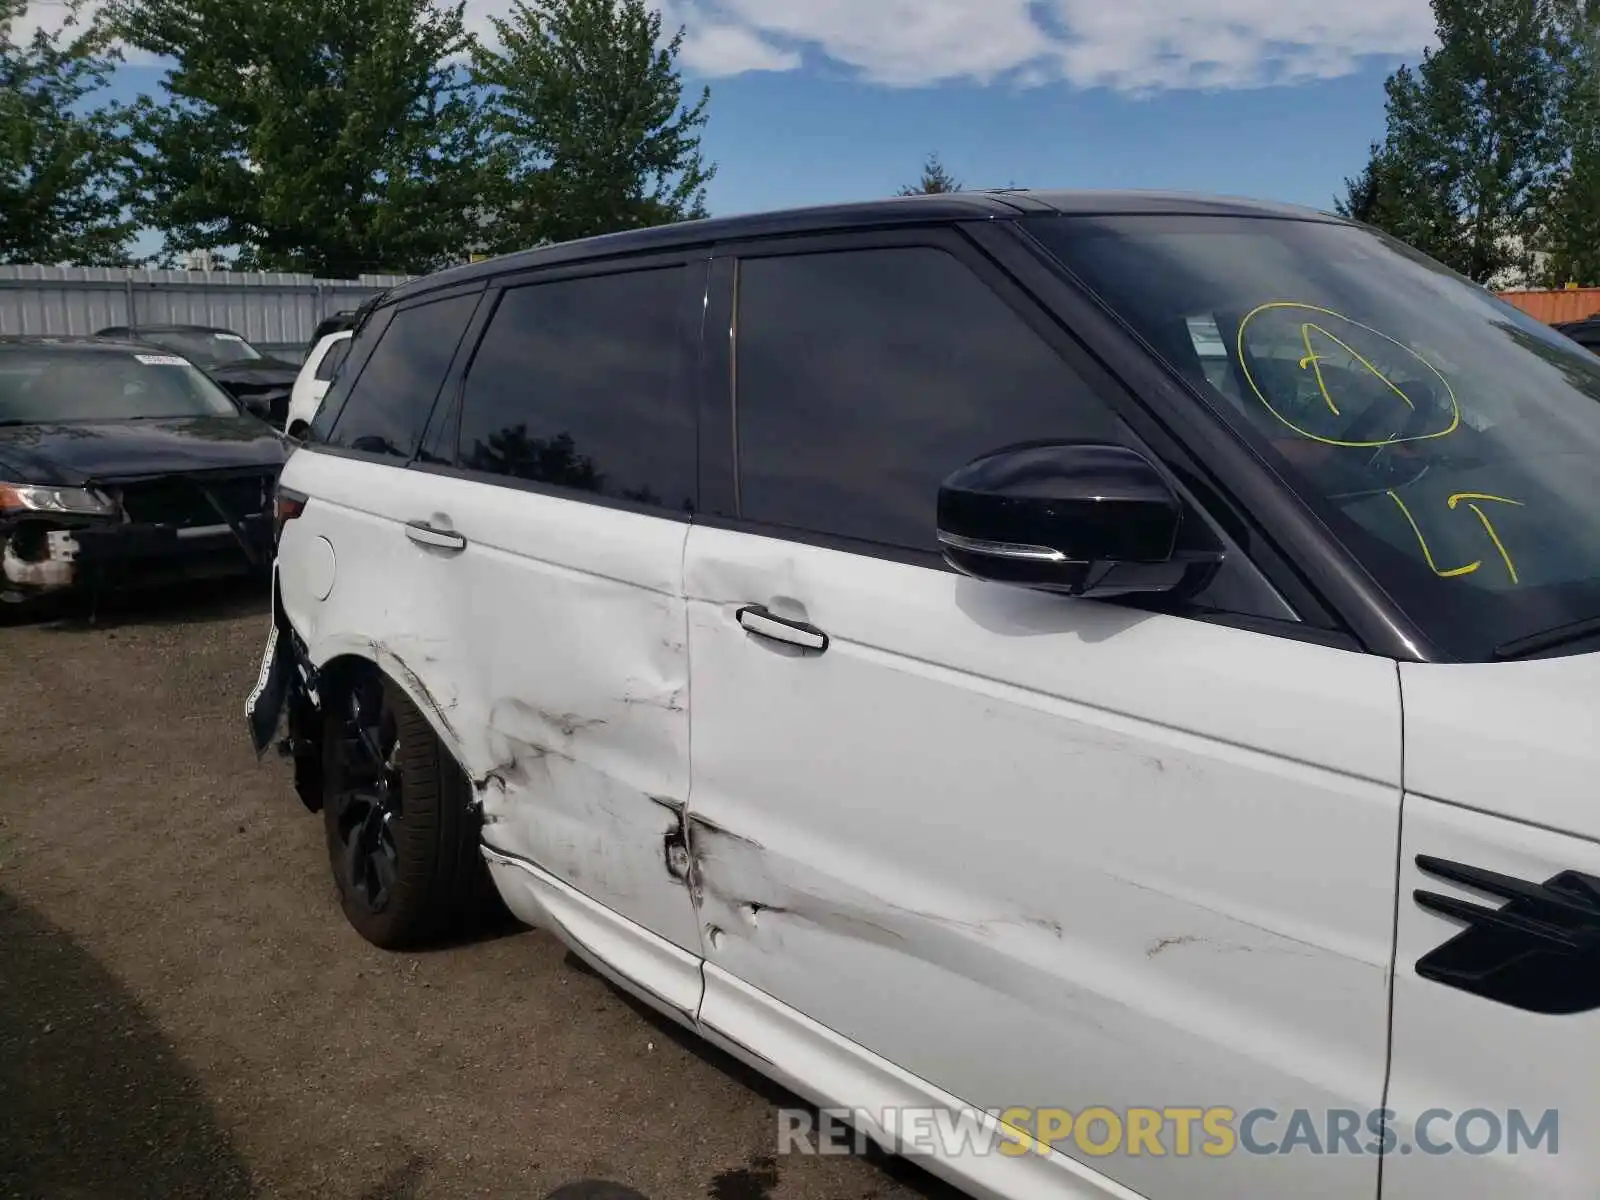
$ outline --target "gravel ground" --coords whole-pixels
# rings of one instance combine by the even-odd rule
[[[71,1200],[129,1197],[525,1197],[534,1200],[577,1178],[613,1178],[660,1200],[895,1200],[953,1195],[913,1167],[894,1160],[792,1156],[776,1162],[777,1107],[796,1101],[612,990],[542,932],[508,925],[471,944],[420,954],[389,954],[368,946],[342,921],[332,891],[319,824],[294,798],[286,763],[254,761],[241,716],[266,628],[266,601],[252,590],[214,588],[203,602],[166,594],[37,625],[0,629],[0,1120],[0,1196]]]

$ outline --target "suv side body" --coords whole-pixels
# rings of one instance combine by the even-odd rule
[[[373,675],[406,696],[458,769],[495,891],[518,916],[552,931],[621,987],[816,1103],[851,1107],[859,1129],[893,1150],[910,1145],[892,1113],[961,1112],[981,1134],[1042,1138],[1026,1153],[945,1148],[926,1165],[978,1196],[1376,1196],[1387,1130],[1411,1131],[1426,1097],[1492,1096],[1497,1077],[1438,1048],[1392,1059],[1400,857],[1405,776],[1401,665],[1424,685],[1450,670],[1476,690],[1497,666],[1454,666],[1315,515],[1029,233],[1063,201],[1009,194],[937,197],[638,231],[458,269],[399,288],[365,316],[302,449],[287,464],[273,618],[293,668],[289,740],[308,807],[324,802],[325,714]],[[1186,547],[1222,563],[1198,591],[1132,600],[1073,599],[966,578],[946,564],[932,524],[939,479],[986,453],[1055,438],[1119,445],[1151,462],[1183,507]],[[1546,1195],[1576,1196],[1585,1168],[1495,1158],[1500,1173],[1414,1157],[1384,1195],[1480,1194],[1537,1176]],[[1137,196],[1071,200],[1065,209],[1322,219],[1268,206]],[[1301,1155],[1260,1150],[1303,1111],[1338,1148]],[[1448,989],[1408,977],[1404,1021]],[[1249,1154],[1220,1114],[1263,1114]],[[1406,920],[1403,953],[1423,953],[1439,931]],[[1594,853],[1567,839],[1540,851],[1582,864]],[[1404,1108],[1384,1116],[1395,1061]],[[1428,726],[1436,742],[1467,718],[1457,713]],[[1508,1014],[1502,1037],[1534,1037]]]

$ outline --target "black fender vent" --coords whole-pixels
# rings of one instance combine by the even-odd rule
[[[1480,868],[1419,854],[1415,862],[1422,872],[1506,901],[1496,908],[1446,894],[1417,889],[1413,897],[1423,909],[1466,924],[1461,932],[1419,960],[1415,968],[1423,978],[1526,1011],[1552,1015],[1567,1015],[1600,1009],[1600,878],[1566,870],[1539,885]]]

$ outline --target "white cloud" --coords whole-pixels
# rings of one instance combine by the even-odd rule
[[[1134,93],[1190,88],[1241,88],[1337,77],[1352,72],[1366,56],[1413,58],[1434,39],[1429,0],[1093,0],[649,0],[662,14],[667,33],[684,26],[683,64],[703,76],[720,77],[755,71],[794,71],[807,54],[836,63],[879,85],[910,87],[954,80],[1032,86],[1057,81]],[[508,14],[512,0],[467,0],[468,27],[490,41],[489,16]],[[56,27],[65,10],[55,2],[33,6],[12,33],[25,37],[36,24]]]
[[[7,40],[16,45],[24,45],[31,41],[36,32],[41,29],[46,30],[53,38],[57,38],[69,28],[68,23],[73,14],[64,4],[54,3],[45,4],[33,3],[10,24]]]
[[[707,24],[686,29],[682,52],[683,63],[690,69],[707,76],[729,76],[754,71],[789,71],[801,65],[801,56],[798,51],[775,46],[748,27],[729,24]]]
[[[1043,29],[1030,17],[1025,0],[721,0],[727,15],[754,29],[812,45],[833,60],[857,69],[871,81],[894,85],[912,85],[966,76],[985,82],[1049,54],[1053,45]]]
[[[1193,87],[1234,88],[1335,77],[1354,70],[1362,56],[1414,56],[1434,39],[1429,0],[1265,0],[676,0],[668,13],[694,32],[698,26],[712,28],[733,47],[732,32],[741,31],[770,55],[766,69],[779,69],[770,39],[812,49],[880,84],[912,87],[960,78],[986,84],[1002,78],[1028,85],[1059,79],[1080,86],[1135,92]],[[707,74],[717,74],[716,55],[690,65]],[[741,69],[739,55],[728,56],[735,69]]]
[[[1136,91],[1191,87],[1244,87],[1336,77],[1353,71],[1362,55],[1413,56],[1433,41],[1433,21],[1427,0],[1346,0],[1334,6],[1323,0],[1106,0],[1054,0],[1064,32],[1059,54],[1062,76],[1075,84]]]

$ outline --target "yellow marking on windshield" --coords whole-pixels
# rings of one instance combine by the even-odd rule
[[[1318,355],[1311,344],[1312,332],[1322,335],[1337,345],[1398,396],[1410,408],[1414,410],[1415,406],[1411,399],[1380,370],[1352,347],[1330,331],[1312,322],[1305,322],[1301,326],[1302,339],[1308,353],[1298,364],[1303,371],[1309,364],[1313,369],[1320,393],[1334,415],[1342,415],[1330,393],[1320,367],[1322,356]]]
[[[1447,503],[1452,510],[1462,501],[1466,501],[1468,507],[1475,513],[1500,555],[1506,567],[1512,584],[1520,584],[1520,579],[1513,560],[1487,516],[1475,501],[1488,501],[1508,504],[1520,507],[1524,506],[1523,502],[1503,497],[1481,493],[1458,493],[1449,497]]]
[[[1458,577],[1473,573],[1481,567],[1481,561],[1476,561],[1464,566],[1446,570],[1439,567],[1434,559],[1429,546],[1419,526],[1406,505],[1399,495],[1392,490],[1387,493],[1400,509],[1413,530],[1428,566],[1436,575],[1442,578]]]
[[[1453,387],[1443,374],[1417,352],[1391,336],[1333,310],[1310,304],[1280,301],[1263,304],[1246,315],[1240,323],[1237,338],[1237,353],[1241,369],[1252,391],[1274,417],[1294,432],[1310,440],[1335,447],[1372,448],[1444,437],[1456,431],[1462,420],[1459,402]],[[1403,438],[1396,436],[1375,440],[1355,441],[1325,437],[1302,428],[1278,411],[1251,372],[1246,352],[1246,336],[1252,321],[1264,313],[1291,309],[1330,317],[1383,339],[1420,363],[1440,381],[1449,400],[1452,418],[1448,428]],[[1323,399],[1336,416],[1340,411],[1326,384],[1320,368],[1321,358],[1310,344],[1310,334],[1313,330],[1328,337],[1341,347],[1414,410],[1414,402],[1378,367],[1315,321],[1302,324],[1302,336],[1309,354],[1298,363],[1302,369],[1312,365]]]
[[[1520,584],[1520,578],[1513,559],[1488,517],[1476,501],[1503,503],[1519,507],[1525,506],[1521,501],[1484,493],[1463,492],[1450,495],[1446,505],[1453,511],[1463,502],[1477,517],[1502,560],[1512,584]],[[1386,493],[1401,510],[1416,537],[1428,567],[1441,578],[1459,577],[1473,573],[1483,565],[1478,561],[1457,568],[1441,569],[1435,560],[1424,534],[1407,505],[1397,493],[1391,490]]]
[[[1491,501],[1519,506],[1524,506],[1523,502],[1504,497],[1483,493],[1464,492],[1455,494],[1448,498],[1447,504],[1453,511],[1460,502],[1478,500]]]
[[[1380,330],[1331,309],[1301,302],[1277,301],[1259,305],[1240,321],[1237,337],[1237,357],[1245,380],[1269,413],[1293,432],[1313,442],[1340,448],[1377,448],[1446,437],[1459,429],[1463,421],[1459,399],[1449,379],[1418,351]],[[1300,371],[1312,370],[1319,394],[1333,416],[1343,416],[1321,365],[1331,359],[1318,351],[1312,335],[1322,335],[1383,384],[1414,413],[1417,403],[1371,360],[1326,326],[1327,317],[1386,341],[1423,366],[1441,384],[1450,404],[1451,418],[1447,428],[1413,435],[1361,441],[1326,437],[1303,428],[1280,412],[1254,377],[1246,352],[1248,331],[1256,317],[1282,310],[1316,314],[1325,320],[1302,320],[1299,332],[1306,354],[1297,361]],[[1522,501],[1486,493],[1464,492],[1449,496],[1446,506],[1453,511],[1463,504],[1474,513],[1505,567],[1512,585],[1521,583],[1514,559],[1480,503],[1499,503],[1523,507]],[[1481,560],[1450,568],[1440,567],[1416,518],[1399,494],[1392,490],[1385,492],[1393,500],[1411,528],[1429,568],[1439,578],[1458,578],[1473,574],[1484,565]]]

